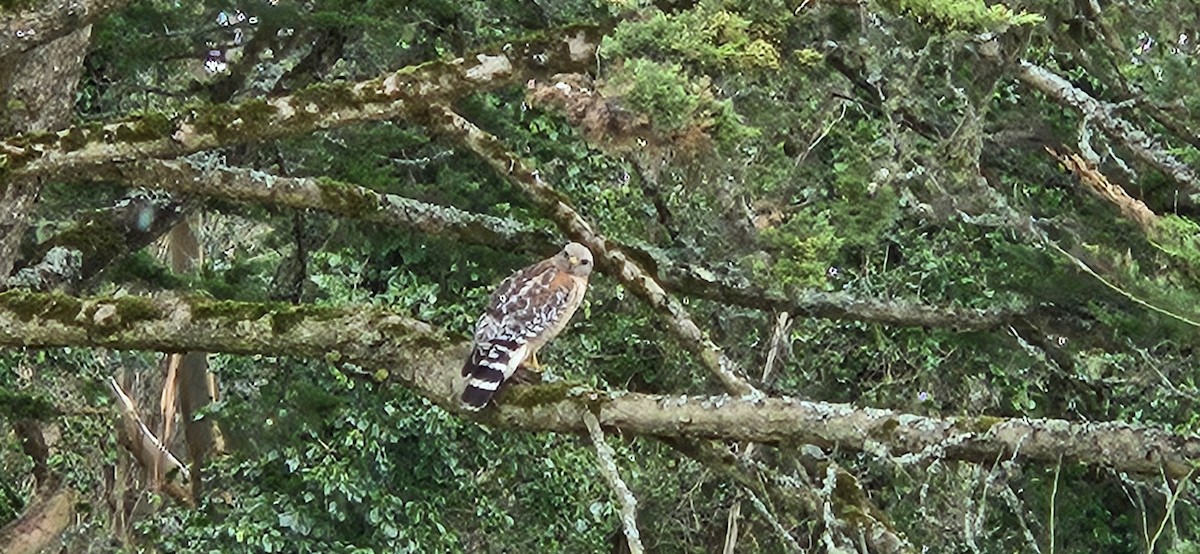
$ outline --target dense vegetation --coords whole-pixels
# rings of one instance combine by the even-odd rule
[[[418,2],[82,0],[8,3],[0,9],[0,467],[0,552],[175,552],[1200,552],[1200,506],[1192,483],[1200,455],[1196,413],[1200,284],[1200,7],[1186,0],[985,3],[981,0],[610,2]],[[571,239],[592,247],[599,270],[571,327],[543,352],[544,382],[510,387],[481,415],[460,410],[450,386],[490,289],[513,270],[554,252]],[[602,425],[615,465],[597,447],[592,420]]]

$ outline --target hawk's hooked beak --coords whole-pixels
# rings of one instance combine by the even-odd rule
[[[574,256],[570,256],[569,261],[570,265],[575,266],[580,264],[580,260],[578,257]]]

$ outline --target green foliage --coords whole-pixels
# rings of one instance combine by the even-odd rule
[[[52,417],[58,415],[58,411],[50,401],[43,397],[6,390],[0,388],[0,417],[6,418],[11,422],[22,419],[48,420]]]
[[[1045,21],[1045,17],[1040,14],[1022,11],[1016,12],[1002,4],[994,4],[990,6],[981,0],[889,0],[884,3],[921,23],[951,31],[957,30],[971,32],[1005,32],[1010,28],[1037,24]]]
[[[1179,260],[1200,274],[1200,224],[1188,219],[1171,214],[1167,214],[1157,220],[1152,236],[1153,244],[1167,254]]]
[[[683,59],[712,69],[748,70],[779,69],[781,55],[769,41],[754,36],[753,22],[735,13],[703,2],[699,7],[670,14],[655,10],[646,19],[622,21],[604,41],[601,51],[606,56],[617,59],[630,58],[639,55],[649,56],[655,59]]]
[[[604,545],[615,518],[603,480],[591,477],[594,461],[589,447],[569,437],[491,431],[448,414],[400,389],[393,393],[354,381],[320,364],[282,359],[271,369],[247,359],[218,358],[213,367],[232,383],[260,382],[261,387],[236,387],[213,414],[225,428],[240,430],[236,437],[254,437],[253,442],[237,441],[235,454],[212,465],[210,480],[230,494],[213,496],[197,510],[168,506],[138,526],[147,538],[167,551],[285,552],[353,552],[357,549],[411,552],[460,551],[472,544],[485,543],[491,548],[548,551],[596,551]]]
[[[750,260],[752,270],[765,280],[774,283],[783,290],[790,291],[812,288],[823,288],[826,273],[843,242],[830,220],[828,211],[815,214],[794,217],[782,226],[764,231],[761,236],[763,242],[776,251],[774,263],[765,263],[755,259]]]
[[[663,64],[646,59],[640,58],[631,60],[614,72],[610,82],[612,90],[634,109],[648,115],[656,127],[667,132],[677,132],[692,126],[707,130],[722,144],[734,144],[754,136],[758,132],[742,124],[738,115],[729,100],[716,100],[708,91],[708,83],[692,81],[681,66],[676,64]]]
[[[656,125],[668,131],[677,131],[691,120],[700,103],[695,88],[684,74],[682,68],[677,64],[665,65],[642,59],[637,59],[629,62],[622,72],[614,76],[616,86],[629,89],[622,96],[630,103],[631,107],[650,115]]]

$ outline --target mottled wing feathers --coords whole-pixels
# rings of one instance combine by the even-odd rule
[[[581,298],[586,279],[579,281],[557,268],[550,259],[519,271],[505,280],[491,296],[487,309],[476,324],[472,351],[462,371],[468,382],[462,396],[463,405],[471,409],[481,409],[494,394],[504,380],[511,377],[521,363],[564,328]]]

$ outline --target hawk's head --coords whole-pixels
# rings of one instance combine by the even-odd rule
[[[592,272],[593,266],[593,258],[592,254],[588,248],[582,244],[573,242],[567,244],[557,257],[556,264],[563,270],[573,275],[580,277],[587,277]]]

